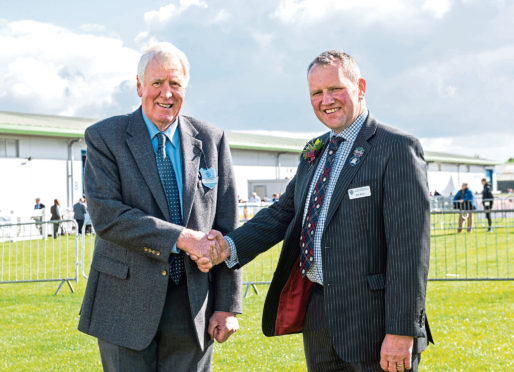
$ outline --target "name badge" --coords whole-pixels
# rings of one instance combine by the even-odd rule
[[[348,190],[349,198],[350,199],[355,199],[360,198],[367,197],[371,196],[371,191],[369,186],[366,186],[362,187],[351,189]]]
[[[209,189],[213,189],[216,185],[218,181],[218,177],[215,174],[213,167],[205,169],[201,168],[200,171],[201,176],[201,180],[204,186],[208,187]]]

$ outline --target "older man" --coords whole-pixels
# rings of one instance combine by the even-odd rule
[[[264,305],[263,332],[269,336],[302,332],[308,371],[392,371],[417,370],[421,352],[432,339],[425,316],[425,298],[429,259],[430,234],[428,193],[425,162],[419,141],[415,138],[378,122],[366,108],[365,100],[366,84],[354,59],[347,54],[335,51],[321,53],[310,65],[307,74],[312,107],[317,117],[331,131],[307,143],[295,176],[279,200],[226,237],[216,236],[223,248],[222,257],[229,256],[228,265],[241,266],[284,239],[281,255]],[[197,261],[202,270],[208,270],[212,263],[207,257]]]
[[[241,273],[220,265],[209,273],[201,272],[186,254],[190,247],[196,247],[196,252],[214,243],[204,235],[212,228],[227,233],[234,229],[237,222],[235,185],[227,138],[222,130],[191,117],[179,115],[189,79],[189,65],[185,55],[170,43],[159,43],[143,53],[138,66],[137,90],[142,106],[131,114],[113,117],[100,122],[86,129],[87,159],[85,174],[85,187],[91,219],[97,234],[91,269],[80,317],[79,330],[98,338],[103,367],[107,371],[210,371],[214,338],[219,342],[225,341],[238,327],[235,314],[241,312]]]

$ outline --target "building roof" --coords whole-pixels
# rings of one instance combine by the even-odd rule
[[[81,118],[60,116],[31,114],[0,111],[0,134],[10,134],[44,136],[55,137],[68,137],[72,138],[83,137],[85,129],[97,121],[96,119],[87,119]],[[270,136],[240,132],[227,131],[227,135],[231,149],[286,152],[298,153],[302,151],[308,139],[303,139],[287,137]],[[477,165],[497,165],[502,163],[477,157],[464,156],[455,154],[437,152],[425,151],[425,157],[427,162],[434,162]]]

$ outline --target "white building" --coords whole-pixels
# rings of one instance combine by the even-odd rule
[[[61,206],[70,207],[83,195],[83,170],[86,159],[86,148],[83,138],[84,129],[96,121],[88,119],[18,113],[0,112],[0,216],[14,212],[18,215],[32,211],[35,198],[39,196],[48,209],[56,198],[60,200]],[[301,151],[307,140],[281,137],[249,134],[237,132],[227,132],[233,157],[238,193],[242,199],[247,200],[254,190],[262,198],[284,192],[287,184],[294,175]],[[429,174],[429,187],[431,192],[448,193],[455,193],[462,182],[467,182],[472,190],[476,192],[481,190],[480,178],[486,177],[490,179],[495,190],[496,178],[494,168],[499,163],[479,158],[437,153],[425,151]]]

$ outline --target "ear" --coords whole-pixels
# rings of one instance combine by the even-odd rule
[[[139,78],[139,76],[136,77],[137,81],[137,92],[139,97],[142,97],[143,91],[143,87],[141,82]]]
[[[359,98],[360,100],[364,100],[365,96],[366,88],[366,82],[364,78],[360,78],[358,82],[359,94]]]

